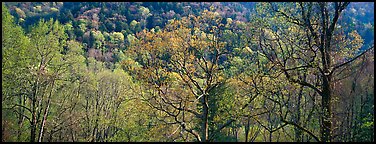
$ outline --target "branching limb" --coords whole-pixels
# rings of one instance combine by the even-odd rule
[[[357,56],[341,64],[336,64],[336,67],[335,65],[330,73],[331,74],[337,69],[342,67],[354,61],[360,57],[373,49],[374,49],[374,46],[373,46],[369,48]]]

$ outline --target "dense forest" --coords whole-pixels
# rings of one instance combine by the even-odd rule
[[[141,141],[164,142],[208,141],[218,142],[374,142],[374,2],[288,2],[282,3],[262,2],[60,2],[2,2],[2,142],[137,142]]]

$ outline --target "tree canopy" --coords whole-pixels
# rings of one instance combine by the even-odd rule
[[[155,2],[6,2],[2,4],[2,142],[10,142],[136,142],[241,142],[374,142],[374,47],[373,40],[374,22],[373,3],[327,2],[193,2],[186,3]]]

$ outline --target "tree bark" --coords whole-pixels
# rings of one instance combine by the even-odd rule
[[[330,77],[328,76],[324,76],[323,79],[323,86],[322,105],[323,114],[322,121],[322,141],[325,142],[330,142],[331,140],[331,136],[332,124],[331,119],[332,115],[331,102],[331,92]]]
[[[296,114],[294,119],[294,123],[298,124],[299,126],[300,124],[301,114],[300,110],[301,104],[301,99],[303,95],[303,86],[301,86],[300,89],[297,101],[297,105],[295,111],[296,109]],[[302,137],[301,139],[302,133],[303,132],[299,129],[295,127],[294,126],[295,136],[295,141],[298,142],[302,142]]]
[[[24,108],[20,107],[19,110],[20,111],[18,125],[19,127],[17,133],[17,139],[20,143],[21,142],[22,128],[25,117],[24,116]],[[23,96],[21,93],[19,101],[19,105],[25,105],[25,102],[26,98],[23,98]]]
[[[37,123],[36,114],[36,102],[37,98],[35,97],[37,96],[38,82],[39,80],[38,77],[34,85],[33,92],[34,90],[32,97],[32,114],[31,129],[30,138],[30,142],[35,142],[36,132],[36,121]]]
[[[203,120],[202,125],[202,129],[201,133],[202,141],[204,142],[208,141],[208,107],[209,109],[208,104],[208,98],[207,94],[204,94],[202,98],[203,111],[203,115],[202,120]]]
[[[245,142],[248,142],[249,129],[251,128],[249,128],[250,124],[250,119],[251,118],[247,117],[247,125],[245,127]]]
[[[38,142],[41,142],[43,138],[43,134],[44,128],[47,118],[50,104],[50,100],[48,100],[48,104],[45,110],[45,113],[44,114],[42,123],[40,127],[40,131],[39,135]]]
[[[43,138],[43,133],[46,121],[47,121],[48,114],[51,100],[52,93],[54,86],[54,82],[53,80],[50,92],[47,103],[47,107],[46,107],[42,121],[42,123],[40,127],[40,130],[38,142],[41,142]]]

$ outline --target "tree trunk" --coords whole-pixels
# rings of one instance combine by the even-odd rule
[[[238,142],[238,128],[235,128],[235,142]]]
[[[272,142],[272,133],[274,132],[270,131],[269,132],[269,142]]]
[[[19,127],[17,133],[17,139],[20,143],[21,142],[22,128],[25,117],[23,116],[24,112],[24,108],[20,107],[19,110],[20,111],[18,125]],[[23,99],[23,95],[21,93],[19,101],[19,105],[23,105],[25,104],[25,100],[26,98]]]
[[[208,98],[206,94],[204,96],[203,94],[202,100],[203,110],[203,114],[202,121],[203,119],[202,125],[202,129],[201,134],[202,132],[201,136],[202,134],[201,138],[202,136],[202,141],[205,142],[208,140],[208,102],[207,100]]]
[[[53,134],[53,130],[51,129],[49,133],[49,135],[48,142],[52,142]]]
[[[247,117],[247,125],[245,127],[245,142],[248,142],[248,138],[250,126],[250,119],[251,118]]]
[[[72,142],[75,142],[75,138],[73,130],[70,130],[71,134]]]
[[[2,119],[2,142],[3,142],[7,141],[5,139],[5,134],[6,128],[4,127],[6,127],[4,122]]]
[[[41,142],[42,141],[44,128],[47,118],[50,104],[50,100],[48,100],[48,104],[45,110],[45,113],[44,114],[42,123],[40,127],[40,130],[38,142]]]
[[[52,85],[48,99],[47,103],[47,107],[46,107],[42,121],[42,123],[40,127],[40,130],[38,142],[41,142],[43,138],[43,133],[46,121],[47,121],[48,114],[51,100],[52,93],[54,85],[54,81],[53,80]]]
[[[95,105],[96,115],[95,122],[94,126],[95,125],[93,129],[93,133],[92,136],[93,140],[91,141],[96,142],[98,141],[98,130],[99,132],[98,127],[98,125],[100,113],[99,104],[99,93],[97,89],[96,107]]]
[[[301,86],[300,89],[297,101],[297,105],[295,111],[296,109],[296,114],[294,120],[294,121],[296,124],[300,124],[301,113],[300,111],[301,103],[301,99],[303,95],[303,86]],[[302,137],[301,139],[302,133],[301,129],[300,129],[296,127],[294,127],[295,135],[295,141],[298,142],[302,142]]]
[[[331,89],[330,80],[330,76],[323,76],[323,87],[322,104],[322,108],[323,112],[321,130],[322,128],[321,134],[322,132],[322,141],[325,142],[330,142],[331,140],[331,136],[332,124],[331,119],[332,115],[331,102]]]
[[[333,18],[331,22],[330,21],[329,11],[328,10],[327,3],[320,3],[322,20],[322,29],[323,27],[321,38],[321,49],[323,69],[322,82],[322,107],[323,113],[321,129],[322,139],[320,139],[324,142],[332,142],[332,111],[331,107],[332,91],[332,70],[331,60],[332,62],[331,55],[331,40],[334,33],[334,29],[342,10],[346,8],[349,3],[335,3],[335,13]]]
[[[31,129],[30,138],[30,142],[35,142],[36,132],[36,121],[37,123],[36,114],[36,103],[37,97],[36,99],[37,93],[37,88],[38,90],[37,84],[38,86],[38,80],[40,79],[37,79],[34,85],[33,92],[34,90],[32,97],[32,114]]]
[[[35,134],[36,130],[36,115],[34,110],[32,114],[33,116],[32,115],[31,129],[30,142],[35,142],[35,138],[36,132]],[[35,102],[36,103],[33,99],[33,106],[35,106]]]

